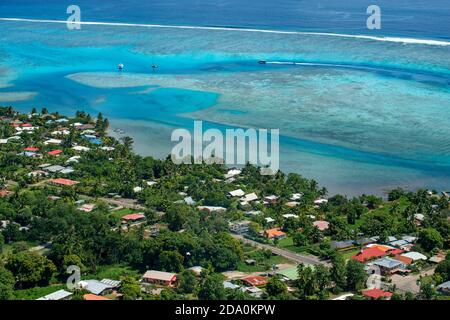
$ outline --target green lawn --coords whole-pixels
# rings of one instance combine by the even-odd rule
[[[127,208],[122,208],[124,209],[115,210],[117,211],[112,211],[110,215],[114,217],[120,218],[119,219],[128,214],[136,213],[136,210],[134,210]]]
[[[354,250],[350,250],[342,253],[342,255],[345,260],[349,259],[353,256],[357,254],[360,250],[358,249],[352,249]]]
[[[292,237],[287,237],[285,238],[280,240],[277,245],[279,247],[296,253],[309,254],[308,252],[309,246],[299,247],[294,245]]]
[[[35,300],[41,297],[52,293],[62,289],[66,289],[67,290],[65,285],[59,284],[57,285],[52,285],[45,287],[37,287],[28,289],[18,290],[14,291],[14,295],[16,300]]]
[[[92,278],[99,279],[99,280],[107,278],[108,279],[119,280],[121,277],[126,276],[139,276],[142,274],[137,270],[131,268],[131,267],[123,265],[112,265],[108,266],[102,266],[98,267],[97,273],[93,274],[83,275],[83,279],[88,279]]]
[[[255,249],[253,246],[244,245],[243,250],[244,248],[244,260],[249,259],[252,259],[256,261],[256,265],[248,265],[243,261],[238,264],[237,270],[243,272],[259,272],[271,270],[273,265],[285,263],[289,263],[290,261],[280,256],[274,255],[272,254],[268,259],[262,250]]]

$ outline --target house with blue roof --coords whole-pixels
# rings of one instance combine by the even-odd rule
[[[387,274],[391,274],[397,269],[402,269],[406,268],[405,264],[403,262],[388,257],[384,257],[373,261],[373,263],[372,264],[380,268],[381,274],[383,275]]]

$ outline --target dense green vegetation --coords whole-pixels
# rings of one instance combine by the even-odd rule
[[[327,203],[315,205],[314,200],[327,196],[327,190],[319,187],[316,181],[306,179],[298,174],[278,172],[275,176],[262,176],[256,166],[246,165],[234,181],[223,178],[229,169],[222,165],[174,165],[169,158],[162,160],[137,155],[132,152],[132,139],[125,136],[120,141],[106,135],[109,123],[100,113],[96,119],[80,111],[69,122],[92,124],[102,145],[96,145],[83,138],[83,134],[72,126],[54,122],[62,117],[44,110],[27,115],[15,113],[12,108],[0,108],[0,139],[11,137],[15,132],[12,122],[29,123],[38,128],[0,146],[0,188],[9,190],[11,195],[0,198],[0,220],[7,221],[0,234],[0,299],[34,299],[39,294],[48,293],[47,288],[57,288],[67,279],[66,268],[70,265],[80,265],[84,277],[123,279],[123,299],[169,299],[184,298],[215,299],[242,299],[251,297],[241,291],[224,289],[222,271],[237,270],[248,272],[265,271],[286,260],[263,251],[246,248],[229,233],[229,222],[246,219],[252,222],[249,236],[262,242],[268,242],[261,235],[261,231],[279,225],[288,237],[273,244],[286,249],[315,255],[332,260],[332,268],[299,266],[295,293],[288,293],[286,283],[273,276],[265,289],[269,298],[284,299],[325,299],[332,293],[348,290],[357,291],[364,287],[366,275],[362,264],[352,260],[347,262],[329,246],[332,241],[378,236],[382,243],[389,236],[413,235],[418,237],[417,250],[429,256],[449,246],[448,199],[422,190],[412,192],[396,189],[389,193],[389,202],[374,196],[363,195],[352,199],[338,195],[329,198]],[[137,278],[149,269],[180,273],[178,288],[164,290],[160,295],[144,294],[138,288]],[[27,175],[44,163],[64,165],[73,156],[81,157],[71,164],[75,172],[64,175],[56,173],[46,177],[32,177]],[[278,195],[279,201],[269,205],[258,202],[244,205],[227,193],[238,188],[263,196]],[[113,210],[103,198],[132,199],[144,209],[140,210],[125,208]],[[58,147],[43,144],[53,130],[60,130],[63,125],[68,131]],[[140,211],[146,215],[145,223],[134,226],[122,223],[121,216]],[[63,177],[78,181],[78,185],[62,187],[45,183],[49,177]],[[435,282],[449,280],[448,259],[437,268]],[[18,155],[27,147],[38,147],[42,157],[29,157]],[[217,213],[198,210],[199,205],[226,207],[226,212]],[[80,200],[95,204],[93,211],[85,212],[79,210]],[[329,228],[322,231],[313,225],[314,219],[329,221]],[[303,194],[295,207],[285,206],[295,192]],[[196,278],[188,268],[201,265],[205,271]],[[47,249],[34,252],[29,249],[39,244],[50,244]],[[80,153],[71,148],[75,145],[89,147],[90,151]],[[57,148],[64,150],[57,158],[46,153]],[[415,214],[424,214],[422,225],[415,224]],[[261,214],[248,217],[245,212],[259,210]],[[187,204],[183,199],[191,196],[196,206]],[[256,265],[245,264],[246,259],[255,259]],[[150,236],[149,230],[154,227],[159,230]],[[294,214],[297,218],[283,218],[287,214]],[[274,219],[274,223],[266,222],[267,217]]]

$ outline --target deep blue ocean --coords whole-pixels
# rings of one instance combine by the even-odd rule
[[[40,1],[22,0],[8,1],[0,0],[0,105],[12,105],[23,111],[42,106],[70,115],[80,108],[94,114],[101,112],[111,119],[112,129],[121,129],[134,138],[136,152],[165,158],[173,146],[169,136],[175,128],[192,128],[193,120],[203,120],[207,128],[279,128],[281,136],[280,157],[282,169],[316,179],[332,193],[358,194],[373,192],[380,194],[397,186],[413,189],[421,187],[450,190],[450,2],[445,0],[351,1],[290,1],[184,0],[130,1],[56,0]],[[8,21],[3,18],[65,21],[67,17],[66,8],[73,3],[80,7],[82,21],[111,23],[107,25],[82,25],[81,30],[68,30],[65,24],[36,21]],[[367,30],[367,6],[377,4],[381,9],[381,30]],[[114,23],[156,25],[160,27],[114,25]],[[117,72],[118,62],[126,65],[123,72]],[[195,27],[226,27],[220,30]],[[273,63],[258,65],[260,59]],[[154,63],[159,66],[154,72],[151,67]]]

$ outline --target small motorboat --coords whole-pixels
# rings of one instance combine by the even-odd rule
[[[159,67],[155,64],[153,64],[152,67],[153,70],[157,69]]]
[[[265,60],[261,60],[257,62],[260,64],[266,64],[266,61]]]
[[[119,64],[118,66],[118,70],[121,71],[124,69],[124,64]]]

